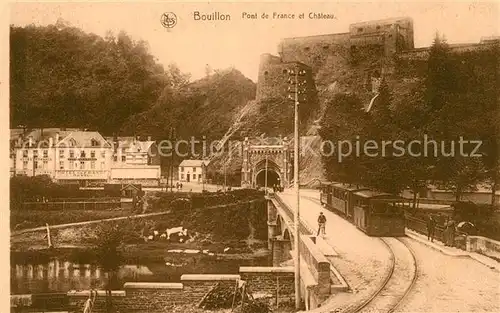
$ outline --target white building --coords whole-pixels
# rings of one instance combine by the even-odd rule
[[[86,131],[73,131],[63,137],[59,134],[56,134],[55,159],[55,180],[61,182],[78,182],[82,185],[88,185],[93,183],[106,182],[109,178],[109,170],[111,163],[112,147],[98,132]]]
[[[110,169],[110,180],[114,182],[130,183],[133,182],[140,182],[145,185],[158,185],[161,175],[160,156],[158,150],[157,144],[149,138],[146,140],[141,140],[136,137],[108,137],[107,140],[113,145],[113,157]]]
[[[150,140],[140,140],[134,137],[121,137],[106,139],[98,132],[69,129],[50,128],[26,131],[22,129],[11,129],[10,144],[10,176],[19,175],[33,176],[42,175],[48,175],[55,181],[65,183],[73,182],[85,186],[89,186],[106,182],[135,183],[141,183],[145,185],[158,185],[161,176],[160,157],[156,143]]]
[[[102,182],[108,180],[112,149],[111,145],[97,132],[91,132],[74,129],[67,129],[50,128],[46,129],[38,129],[17,134],[17,139],[11,138],[11,175],[24,175],[29,176],[48,175],[54,180],[60,182],[77,182],[84,185],[94,182]]]
[[[206,178],[206,168],[210,161],[200,160],[184,160],[180,163],[178,172],[179,174],[179,181],[184,182],[203,182]]]

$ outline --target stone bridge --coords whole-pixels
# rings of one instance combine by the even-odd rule
[[[262,137],[250,139],[246,137],[243,143],[243,147],[242,180],[241,185],[244,187],[254,188],[258,186],[265,186],[266,176],[267,171],[267,186],[272,186],[276,185],[284,187],[288,187],[292,177],[292,171],[293,169],[291,156],[293,151],[290,147],[291,141],[286,138],[262,138]]]
[[[301,296],[304,301],[306,306],[306,310],[317,308],[333,293],[340,292],[348,290],[348,286],[345,281],[335,268],[330,263],[327,258],[337,256],[336,252],[320,237],[317,237],[315,231],[308,225],[301,220],[299,224],[299,232],[300,236],[299,240],[301,283]],[[294,214],[291,208],[281,200],[278,194],[270,193],[267,197],[268,229],[268,248],[272,252],[273,266],[277,267],[291,261],[294,255],[293,251],[294,235]]]

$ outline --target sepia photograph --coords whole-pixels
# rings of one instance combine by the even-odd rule
[[[9,134],[9,176],[5,173],[5,251],[5,311],[24,313],[287,313],[308,311],[318,313],[395,313],[500,312],[500,2],[468,1],[222,2],[132,2],[10,2],[4,6],[0,90],[5,106],[4,132]]]

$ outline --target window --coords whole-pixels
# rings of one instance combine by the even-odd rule
[[[28,157],[28,150],[23,150],[23,157]]]
[[[99,142],[97,140],[93,139],[91,139],[91,146],[94,147],[99,146]]]
[[[43,167],[41,168],[45,169],[48,169],[48,161],[44,160],[46,161],[43,161]]]
[[[62,150],[59,150],[59,156],[60,158],[64,158],[64,150],[60,149]]]
[[[268,71],[265,71],[264,74],[266,77],[268,75]]]
[[[85,163],[86,162],[82,161],[80,163],[80,169],[85,169]]]
[[[64,169],[64,161],[60,161],[59,164],[59,166],[60,170]]]
[[[69,169],[71,169],[71,171],[74,167],[74,163],[73,162],[69,162]]]
[[[197,179],[196,178],[196,174],[193,174],[193,180]]]
[[[106,151],[101,151],[101,157],[104,158],[106,157]]]
[[[105,162],[101,162],[100,165],[100,169],[103,170],[105,165]]]
[[[81,159],[82,158],[85,158],[86,156],[86,154],[84,150],[82,150],[80,154]]]
[[[126,156],[122,156],[121,158],[122,162],[126,162]]]
[[[122,148],[122,153],[126,153],[126,148]]]
[[[28,161],[23,161],[23,168],[25,171],[28,167]]]
[[[75,140],[74,139],[70,139],[69,141],[69,145],[70,147],[74,147],[76,144]]]
[[[95,161],[91,161],[91,169],[95,169]]]
[[[69,151],[69,156],[70,158],[74,158],[74,151],[72,150]]]
[[[181,167],[181,172],[184,172],[184,167]]]
[[[181,174],[181,178],[183,181],[184,177],[184,174]]]
[[[192,170],[193,173],[196,173],[196,167],[193,167]]]
[[[113,158],[114,162],[117,162],[118,158],[119,157],[115,156]]]
[[[91,158],[95,158],[95,151],[93,150],[91,150]]]
[[[48,156],[48,150],[43,150],[43,158],[47,158]]]
[[[376,26],[376,28],[378,31],[381,27],[382,26]]]
[[[327,45],[323,46],[324,51],[325,50],[328,50],[329,49],[329,45]]]
[[[356,31],[361,32],[363,31],[363,28],[357,28],[359,29]]]
[[[34,149],[36,150],[33,150],[33,156],[34,158],[38,157],[38,150]]]
[[[304,49],[306,52],[310,50],[310,47],[305,47]]]

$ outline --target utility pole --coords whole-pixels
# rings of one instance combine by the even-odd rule
[[[265,171],[265,192],[266,196],[268,193],[267,189],[268,185],[267,186],[268,178],[268,157],[266,152],[266,156]]]
[[[174,161],[174,157],[175,151],[172,151],[171,157],[170,168],[170,175],[171,173],[170,180],[170,184],[171,192],[173,192],[173,185],[174,167],[173,163]],[[174,142],[175,142],[175,130],[172,126],[171,131],[171,137]]]
[[[289,78],[289,83],[294,85],[293,91],[294,95],[293,99],[294,101],[294,190],[296,198],[296,208],[294,216],[294,243],[295,279],[295,305],[296,309],[300,309],[301,304],[300,291],[300,262],[299,241],[300,231],[299,233],[300,209],[299,176],[299,113],[298,109],[299,103],[299,95],[305,92],[299,89],[299,75],[303,77],[306,73],[305,70],[299,70],[299,66],[297,64],[293,70],[289,70],[289,74],[295,78],[293,80]],[[300,86],[305,86],[306,82],[300,82]],[[292,91],[290,87],[287,90]]]
[[[227,184],[226,165],[227,165],[225,161],[224,163],[224,187],[223,189],[225,193],[226,189],[226,182]]]

